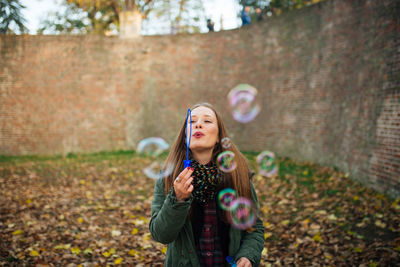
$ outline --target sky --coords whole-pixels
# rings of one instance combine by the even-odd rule
[[[220,28],[220,21],[222,16],[223,22],[223,29],[231,29],[239,27],[240,23],[237,17],[237,14],[240,10],[240,6],[237,4],[238,0],[203,0],[203,4],[206,11],[206,16],[214,21],[215,25],[215,29],[217,32]],[[29,34],[36,34],[40,24],[40,21],[46,18],[49,12],[53,12],[59,10],[63,0],[21,0],[21,2],[26,8],[21,11],[23,15],[27,21],[26,25],[29,30]],[[206,31],[206,23],[205,21],[203,31]]]

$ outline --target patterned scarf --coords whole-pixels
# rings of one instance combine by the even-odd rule
[[[194,160],[190,160],[192,161],[191,165],[194,169],[192,176],[193,176],[193,183],[194,189],[192,193],[195,200],[200,204],[205,204],[210,200],[215,199],[215,196],[220,179],[221,176],[218,168],[214,162],[211,162],[205,165],[203,165]]]

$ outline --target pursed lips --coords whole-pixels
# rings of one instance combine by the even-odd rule
[[[201,132],[197,132],[193,134],[194,137],[199,138],[205,135]]]

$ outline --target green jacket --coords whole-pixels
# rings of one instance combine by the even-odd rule
[[[191,197],[186,201],[182,202],[178,202],[175,196],[173,187],[167,196],[165,194],[164,179],[156,181],[151,208],[151,219],[149,225],[150,232],[155,240],[164,244],[168,244],[165,263],[166,267],[170,266],[174,267],[185,266],[201,267],[197,256],[191,222],[187,217],[193,198]],[[253,266],[259,265],[264,244],[264,229],[262,221],[258,216],[254,226],[255,230],[251,233],[230,227],[229,234],[230,243],[229,244],[229,254],[236,261],[242,257],[246,257],[251,261]],[[257,209],[257,214],[259,214],[258,201],[252,182],[250,182],[251,186],[253,201],[256,205]]]

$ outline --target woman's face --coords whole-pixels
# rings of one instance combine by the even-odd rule
[[[190,144],[190,148],[192,152],[198,150],[198,151],[203,150],[213,149],[218,140],[218,134],[219,130],[216,116],[213,110],[207,107],[201,106],[196,108],[191,111],[192,123],[192,133]],[[186,133],[190,135],[190,132]]]

